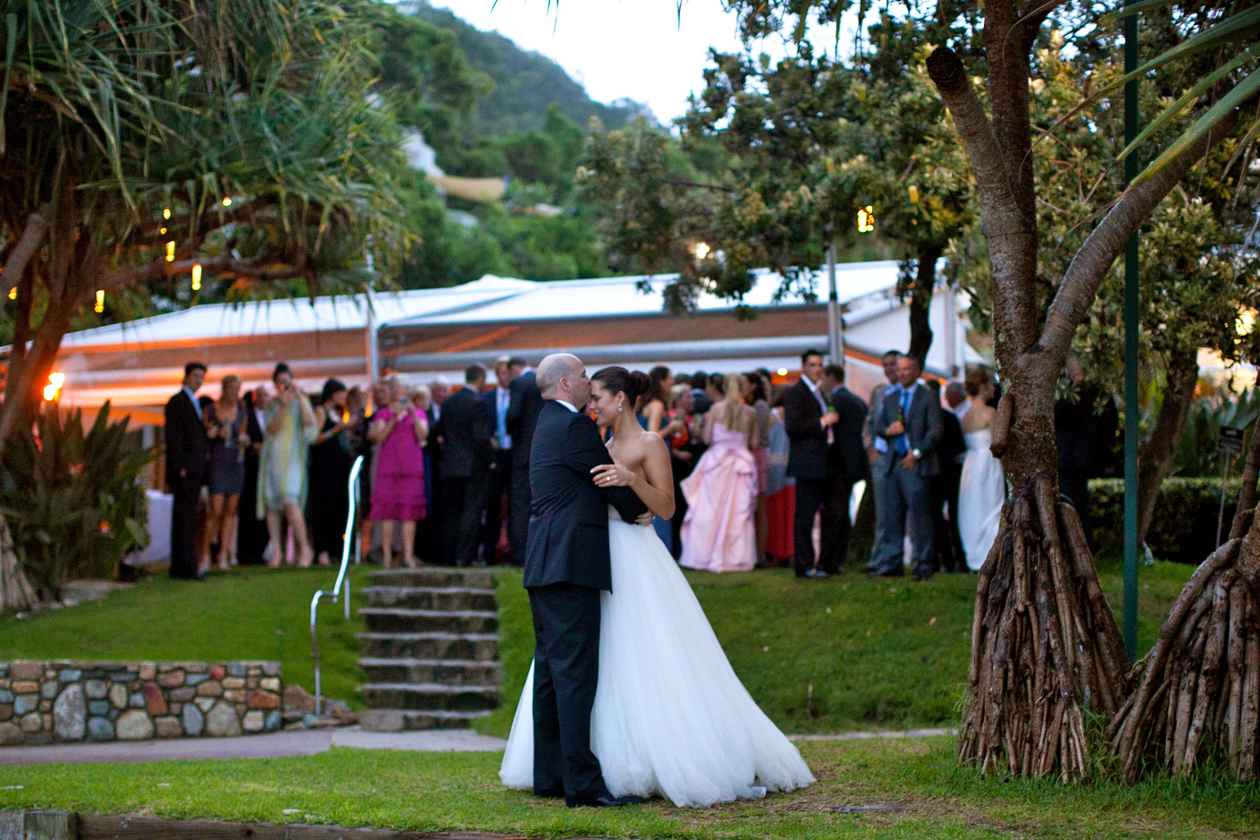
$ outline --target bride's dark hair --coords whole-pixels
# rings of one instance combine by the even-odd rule
[[[620,366],[612,366],[601,369],[593,375],[592,381],[598,381],[608,390],[613,393],[624,393],[632,410],[637,410],[640,401],[650,388],[651,384],[647,375],[639,371],[632,371]]]

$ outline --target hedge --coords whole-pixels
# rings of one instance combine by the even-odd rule
[[[1164,480],[1146,543],[1158,559],[1195,564],[1200,563],[1214,550],[1220,502],[1220,478],[1182,478],[1175,477]],[[1123,549],[1124,483],[1122,479],[1096,479],[1090,481],[1090,541],[1095,553]],[[1240,479],[1231,479],[1226,488],[1224,531],[1228,533],[1241,483]]]

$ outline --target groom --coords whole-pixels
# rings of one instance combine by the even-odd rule
[[[533,707],[534,721],[534,792],[541,797],[564,797],[568,806],[619,806],[643,801],[635,797],[613,798],[605,785],[600,765],[590,746],[591,714],[597,688],[601,590],[612,591],[607,506],[612,504],[625,521],[634,521],[647,510],[628,487],[596,488],[590,471],[597,465],[612,463],[594,424],[583,412],[589,399],[590,383],[581,360],[571,354],[554,354],[544,358],[537,369],[537,384],[545,401],[537,420],[531,451],[529,476],[532,497],[523,583],[529,593],[536,640]]]

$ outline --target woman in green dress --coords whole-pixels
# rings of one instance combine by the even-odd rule
[[[317,434],[316,419],[309,401],[293,384],[292,372],[286,364],[279,363],[272,374],[277,396],[270,401],[266,410],[266,433],[260,461],[258,500],[258,515],[266,517],[270,541],[266,555],[269,566],[281,566],[283,551],[281,516],[287,521],[298,553],[296,564],[304,568],[312,565],[313,555],[303,515],[307,491],[308,447]],[[293,565],[295,560],[290,556],[288,565]]]

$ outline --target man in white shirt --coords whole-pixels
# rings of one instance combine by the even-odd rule
[[[510,386],[516,375],[508,357],[504,356],[495,359],[494,368],[497,386],[484,394],[492,424],[492,446],[494,450],[492,457],[481,541],[482,558],[488,565],[495,562],[503,524],[505,508],[510,506],[509,492],[512,482],[513,458],[513,440],[508,428],[511,395]],[[506,521],[511,521],[509,511]]]

